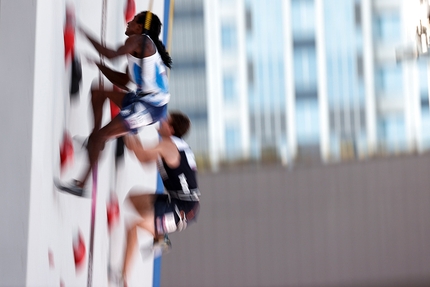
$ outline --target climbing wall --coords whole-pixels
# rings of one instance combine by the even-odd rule
[[[9,1],[1,0],[0,5],[0,68],[3,87],[10,97],[9,107],[21,107],[26,116],[16,116],[2,109],[2,128],[5,137],[13,138],[13,141],[3,142],[2,164],[1,189],[3,195],[1,228],[5,231],[1,236],[2,246],[0,250],[0,286],[113,286],[107,280],[108,266],[116,273],[121,272],[124,243],[124,215],[128,213],[123,203],[127,193],[132,187],[155,193],[157,182],[156,166],[152,164],[141,166],[132,155],[125,150],[123,162],[115,168],[115,155],[116,141],[110,141],[105,147],[98,166],[96,185],[90,180],[88,190],[97,189],[97,201],[95,207],[94,246],[92,254],[92,268],[88,268],[90,244],[92,198],[81,198],[59,192],[52,183],[55,176],[65,180],[78,176],[84,165],[86,156],[83,144],[92,127],[92,118],[90,112],[89,93],[91,85],[98,84],[100,75],[96,67],[86,61],[85,57],[98,59],[98,55],[79,33],[72,33],[68,28],[76,21],[98,37],[104,29],[107,46],[116,47],[125,40],[126,17],[130,16],[133,1],[127,0],[106,1],[107,6],[103,15],[103,0],[85,1],[81,0]],[[153,286],[153,257],[151,253],[143,258],[137,256],[129,286]],[[78,91],[71,96],[73,54],[81,61],[82,79]],[[142,129],[140,136],[146,146],[156,145],[158,138],[154,125]],[[152,11],[163,21],[164,1],[155,1]],[[147,10],[149,1],[141,0],[135,2],[135,12]],[[107,62],[111,67],[124,70],[125,59]],[[106,105],[104,124],[110,120],[110,107]],[[115,212],[115,200],[117,200],[119,212]],[[146,239],[150,242],[150,235],[142,234]],[[103,27],[103,16],[106,20]],[[19,65],[19,69],[12,68]]]

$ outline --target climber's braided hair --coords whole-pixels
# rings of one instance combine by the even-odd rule
[[[167,67],[171,68],[172,60],[169,54],[166,50],[164,44],[160,41],[159,36],[161,32],[161,27],[162,25],[160,20],[157,15],[153,14],[152,13],[152,18],[150,27],[149,31],[146,31],[146,33],[152,40],[155,44],[160,55],[164,63]],[[136,22],[143,25],[144,26],[146,18],[147,11],[143,11],[136,15],[138,17],[137,18]]]

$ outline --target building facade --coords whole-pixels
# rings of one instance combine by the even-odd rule
[[[179,108],[190,115],[194,128],[189,140],[199,157],[209,163],[213,169],[226,162],[277,160],[289,165],[311,161],[333,162],[384,155],[425,151],[429,146],[430,138],[425,132],[429,124],[427,61],[399,61],[395,50],[406,45],[416,45],[415,30],[420,1],[354,0],[339,1],[331,0],[274,0],[265,2],[254,0],[215,1],[203,0],[176,1],[172,53],[174,64],[171,76],[173,96],[170,108]]]

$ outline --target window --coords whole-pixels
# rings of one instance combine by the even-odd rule
[[[317,85],[317,72],[316,55],[315,46],[307,46],[294,50],[294,71],[296,88],[299,90],[305,90],[314,89]]]
[[[422,111],[427,111],[428,113],[429,107],[429,100],[427,92],[420,96],[422,97],[421,98],[420,103]]]
[[[245,17],[246,24],[246,28],[247,32],[252,32],[253,25],[252,24],[252,13],[250,8],[246,8]]]
[[[361,27],[361,21],[362,23],[361,14],[361,3],[357,2],[354,5],[354,20],[355,24],[357,27]]]
[[[235,49],[237,45],[236,40],[237,39],[236,32],[235,28],[233,24],[223,24],[221,28],[221,39],[222,49],[227,51]]]
[[[398,96],[402,96],[403,84],[403,69],[399,66],[394,67],[379,69],[376,75],[376,83],[379,90],[383,92],[387,95]]]
[[[238,128],[236,127],[227,127],[225,132],[225,136],[226,154],[227,158],[231,160],[232,159],[236,159],[241,157],[240,148],[240,133]]]
[[[236,84],[234,76],[230,75],[224,75],[223,80],[223,92],[224,100],[227,102],[231,102],[235,100],[236,98]]]
[[[310,145],[315,144],[319,142],[319,116],[318,103],[316,99],[312,100],[298,100],[296,103],[296,120],[297,140],[299,144],[306,145]]]
[[[254,84],[254,63],[250,60],[248,60],[247,65],[247,74],[248,84],[251,86],[255,85]]]
[[[301,35],[313,35],[315,31],[315,8],[314,1],[310,0],[293,0],[291,3],[291,22],[293,34],[298,36]]]
[[[364,65],[363,56],[361,54],[357,54],[356,59],[356,72],[359,79],[363,79],[364,75]]]
[[[406,150],[407,146],[406,139],[406,130],[405,121],[403,115],[399,114],[393,114],[387,116],[383,119],[380,120],[379,125],[379,135],[385,144],[385,149],[389,152],[395,152],[402,151]]]
[[[426,92],[427,94],[428,90],[428,87],[429,83],[427,67],[428,63],[427,61],[422,61],[417,63],[418,64],[419,72],[419,80],[420,90]]]
[[[376,33],[380,39],[386,42],[395,42],[399,40],[402,34],[398,32],[401,31],[400,17],[397,11],[388,13],[381,14],[377,16],[375,25]]]
[[[422,111],[422,124],[421,128],[422,142],[422,147],[427,150],[430,150],[430,133],[428,132],[430,129],[430,114],[429,109],[427,109]]]

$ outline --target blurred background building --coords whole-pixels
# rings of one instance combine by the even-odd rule
[[[171,75],[172,100],[169,108],[179,108],[191,116],[194,129],[188,140],[195,151],[201,166],[209,166],[215,170],[224,163],[274,161],[289,165],[320,162],[337,162],[345,160],[369,158],[384,155],[424,152],[430,147],[430,136],[425,132],[430,125],[427,61],[399,61],[403,57],[395,52],[415,45],[420,0],[288,0],[259,1],[255,0],[182,0],[175,3],[172,55],[174,64]]]
[[[278,286],[301,287],[383,287],[430,286],[430,253],[429,194],[430,139],[428,131],[430,127],[428,76],[428,2],[419,0],[182,0],[175,3],[172,55],[174,63],[170,79],[172,98],[168,108],[178,108],[190,115],[194,128],[187,140],[197,155],[200,171],[208,168],[216,172],[199,172],[199,184],[202,191],[201,211],[196,225],[181,233],[171,235],[173,253],[163,257],[162,287],[249,287]]]

